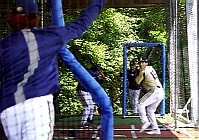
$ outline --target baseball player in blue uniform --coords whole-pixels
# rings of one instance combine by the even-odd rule
[[[90,124],[93,124],[93,118],[94,108],[94,104],[91,94],[83,85],[79,83],[77,87],[77,98],[81,101],[83,108],[83,112],[81,122],[81,126],[84,127],[85,127],[87,122]],[[104,78],[104,74],[102,72],[102,68],[98,65],[100,64],[95,64],[89,69],[88,70],[88,71],[93,78],[100,84],[102,83],[102,78]]]
[[[142,125],[140,132],[141,132],[145,131],[150,125],[152,128],[152,130],[146,133],[151,135],[156,134],[161,134],[160,130],[158,127],[157,120],[156,122],[155,112],[158,106],[162,100],[165,94],[156,72],[152,66],[148,66],[148,60],[146,56],[144,56],[140,58],[139,62],[140,68],[140,72],[138,76],[136,77],[136,81],[139,85],[141,83],[146,92],[144,96],[140,99],[138,106],[139,115],[141,119]]]
[[[53,136],[54,117],[53,96],[59,93],[60,89],[59,84],[57,65],[56,59],[62,48],[61,57],[64,57],[65,52],[63,46],[72,39],[79,37],[88,29],[94,20],[99,14],[107,0],[92,0],[91,4],[85,10],[76,20],[64,26],[50,26],[43,29],[38,29],[40,18],[37,3],[33,0],[17,0],[16,6],[11,9],[7,16],[8,23],[13,31],[7,36],[0,41],[0,115],[2,124],[6,135],[9,140],[51,140]]]
[[[137,68],[135,63],[134,61],[130,61],[130,69],[127,70],[128,86],[128,91],[130,103],[133,110],[133,115],[137,115],[138,112],[137,107],[139,101],[140,91],[140,84],[137,84],[135,80],[135,79],[139,73],[139,69]]]

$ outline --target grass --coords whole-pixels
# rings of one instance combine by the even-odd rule
[[[125,118],[121,115],[116,115],[118,116],[114,116],[114,125],[129,125],[133,124],[134,125],[141,124],[141,122],[139,116],[133,117],[134,118],[126,117]],[[81,116],[75,116],[69,117],[65,116],[61,118],[60,118],[56,125],[71,125],[76,126],[74,125],[79,125],[81,121]],[[161,125],[162,125],[169,122],[170,123],[175,124],[175,121],[174,116],[170,115],[172,114],[168,114],[163,117],[162,116],[158,117],[157,118],[158,124]],[[193,140],[193,138],[155,138],[155,140],[188,140]],[[182,116],[178,116],[177,124],[183,124],[187,123],[187,119]],[[100,116],[94,116],[94,122],[95,124],[99,124],[100,122]],[[134,138],[114,138],[114,140],[131,140]],[[154,138],[138,138],[136,139],[143,140],[154,140]],[[63,140],[67,138],[63,138],[59,137],[54,139],[55,140],[57,139],[62,140]],[[71,139],[69,138],[68,138],[66,139]],[[74,138],[72,139],[74,140]],[[80,140],[79,138],[78,140]]]
[[[131,118],[133,117],[125,117],[124,119],[122,115],[117,115],[115,116],[114,117],[114,125],[120,125],[141,124],[141,122],[139,116],[135,117]],[[62,116],[58,119],[60,120],[55,123],[58,125],[79,125],[81,121],[81,116]],[[157,117],[157,120],[159,124],[163,124],[168,122],[173,123],[175,123],[174,117],[170,114],[168,114],[163,117],[161,116],[162,117]],[[176,121],[180,124],[183,124],[188,122],[187,119],[182,116],[178,116],[178,121]],[[99,122],[100,124],[100,116],[94,116],[94,123],[98,124]]]

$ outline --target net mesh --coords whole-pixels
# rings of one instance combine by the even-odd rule
[[[168,65],[169,75],[169,82],[168,86],[170,87],[170,109],[171,113],[176,108],[183,108],[190,96],[194,97],[192,103],[192,109],[191,113],[195,121],[199,120],[198,119],[198,89],[199,85],[198,80],[198,48],[198,21],[197,8],[198,4],[197,0],[187,0],[187,5],[180,4],[176,7],[178,7],[178,11],[174,10],[176,9],[175,0],[171,0],[170,7],[168,14],[169,21],[168,25],[169,25],[170,36],[169,41]],[[12,5],[10,4],[13,0],[2,0],[0,3],[0,37],[2,38],[7,35],[10,31],[10,29],[5,21],[5,15]],[[46,26],[51,24],[50,13],[46,12],[42,15],[43,22],[42,26]],[[48,5],[44,4],[43,6],[41,2],[39,2],[42,11],[49,11]],[[0,127],[0,139],[5,139],[1,126]],[[152,50],[151,54],[155,53],[160,50]],[[67,13],[68,9],[65,9],[63,13]],[[179,20],[176,21],[176,12]],[[185,21],[189,18],[188,22]],[[69,11],[72,13],[73,10]],[[153,62],[160,61],[158,60]]]
[[[185,10],[184,6],[182,6],[178,5],[176,10],[176,4],[175,2],[171,2],[170,9],[170,36],[169,55],[169,66],[170,86],[170,108],[172,113],[176,108],[183,108],[184,105],[186,101],[186,96],[187,92],[185,84],[185,79],[189,78],[184,72],[188,70],[188,66],[185,65],[183,61],[187,59],[186,30],[185,32],[182,27],[185,26],[184,23],[181,18],[185,12],[183,11]]]
[[[199,94],[198,87],[199,86],[198,79],[198,58],[199,57],[198,52],[198,15],[197,11],[198,5],[198,1],[188,0],[187,0],[186,6],[187,4],[187,23],[188,41],[188,47],[189,61],[190,79],[191,90],[192,104],[192,116],[194,121],[198,121],[198,113],[199,115],[198,108],[198,98]]]

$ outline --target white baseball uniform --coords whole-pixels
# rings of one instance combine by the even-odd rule
[[[144,125],[145,122],[150,122],[151,124],[152,129],[159,129],[158,126],[155,116],[155,112],[158,106],[162,100],[165,94],[161,84],[156,73],[156,72],[152,66],[146,66],[146,67],[144,70],[140,71],[139,75],[136,77],[136,81],[139,85],[141,83],[144,88],[146,89],[147,93],[141,98],[139,103],[138,105],[138,109],[141,120],[141,121]]]

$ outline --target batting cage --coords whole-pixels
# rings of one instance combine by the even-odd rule
[[[169,65],[170,95],[170,111],[174,113],[175,120],[175,126],[177,127],[181,125],[176,121],[180,119],[179,114],[184,114],[188,120],[187,123],[191,125],[191,121],[197,124],[198,116],[198,109],[196,109],[198,105],[198,78],[196,78],[198,74],[198,55],[196,50],[198,50],[198,18],[197,20],[198,15],[197,11],[198,7],[198,1],[186,0],[185,5],[186,3],[186,7],[181,7],[183,3],[176,1],[171,1],[170,4],[170,33],[170,41],[169,43],[170,49],[168,57]],[[182,22],[183,20],[187,21],[187,25],[183,25]],[[185,26],[187,30],[182,30]],[[181,17],[187,17],[183,19]]]
[[[198,31],[199,19],[199,5],[198,0],[161,0],[157,2],[156,0],[130,0],[112,0],[107,2],[105,9],[112,8],[141,8],[154,7],[157,11],[160,9],[166,12],[166,24],[169,36],[167,44],[160,42],[145,42],[141,41],[122,44],[119,49],[123,54],[122,67],[123,73],[118,74],[121,79],[116,79],[122,82],[121,92],[122,93],[118,99],[122,103],[118,105],[122,112],[114,114],[113,103],[118,101],[113,100],[114,96],[105,93],[111,89],[104,90],[99,83],[97,83],[84,67],[76,59],[72,52],[67,48],[67,44],[63,44],[63,46],[59,53],[67,64],[63,65],[61,63],[60,67],[67,65],[67,70],[59,74],[71,73],[65,76],[73,75],[75,79],[85,87],[91,89],[92,97],[94,101],[94,120],[87,120],[89,125],[85,126],[81,125],[82,117],[81,113],[73,114],[60,114],[60,105],[63,112],[68,108],[63,105],[62,97],[60,98],[64,93],[60,92],[61,94],[55,100],[55,119],[53,139],[94,139],[109,140],[116,139],[137,138],[199,138],[199,134],[198,130],[199,126],[199,112],[198,108],[199,104],[199,81],[199,58]],[[128,95],[128,80],[127,75],[128,65],[132,59],[138,64],[138,56],[148,56],[149,65],[154,67],[160,80],[164,90],[165,96],[157,109],[156,114],[158,125],[161,131],[161,135],[148,135],[145,133],[139,133],[142,125],[139,115],[132,115],[133,113]],[[41,19],[41,23],[40,28],[51,25],[60,26],[65,26],[65,18],[71,18],[64,15],[70,14],[77,16],[83,8],[90,4],[91,0],[37,0],[39,7]],[[18,0],[0,0],[0,35],[2,40],[11,30],[7,24],[5,17],[8,12]],[[2,125],[0,125],[0,140],[7,140]],[[77,86],[77,82],[73,83],[70,81],[63,81],[60,79],[61,86],[65,87],[64,82],[71,82],[72,91]],[[74,96],[69,96],[72,103]],[[80,107],[73,104],[75,109]],[[152,129],[146,128],[147,131]],[[61,106],[58,102],[62,102]],[[72,19],[66,19],[69,21]]]
[[[159,63],[157,62],[158,60],[161,64],[161,68],[155,68],[160,70],[157,75],[161,75],[160,79],[164,90],[165,92],[166,84],[166,49],[164,44],[158,43],[129,43],[124,46],[123,51],[124,56],[123,57],[123,72],[124,70],[123,77],[123,117],[132,117],[128,115],[127,114],[127,104],[126,106],[127,100],[127,64],[128,60],[134,59],[138,61],[138,58],[131,58],[133,54],[131,51],[131,48],[133,48],[137,50],[139,48],[141,49],[145,47],[147,48],[144,48],[150,51],[147,51],[145,55],[148,57],[151,66],[154,63]],[[162,101],[160,108],[159,116],[164,116],[165,114],[165,97]],[[155,55],[156,55],[156,60],[152,57]],[[133,49],[132,51],[134,51]]]

